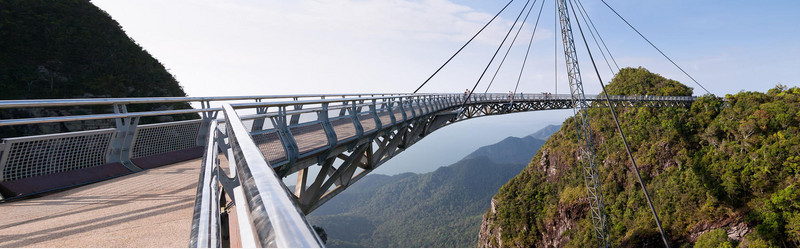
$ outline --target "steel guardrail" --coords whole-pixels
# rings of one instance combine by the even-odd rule
[[[249,100],[287,98],[313,97],[364,96],[369,94],[348,95],[344,94],[330,94],[326,95],[273,95],[229,97],[197,97],[175,98],[131,98],[109,99],[41,100],[8,100],[0,101],[0,108],[43,107],[52,107],[76,105],[127,104],[158,103],[206,101]],[[219,112],[222,108],[203,108],[201,109],[186,109],[106,114],[78,115],[59,117],[46,117],[0,120],[0,126],[5,126],[62,122],[121,118],[186,114],[196,113]],[[408,98],[437,97],[458,97],[460,94],[414,94],[410,95],[394,94],[382,94],[384,95],[366,97],[301,100],[231,104],[234,109],[276,107],[312,104],[333,103],[347,101],[390,100]],[[499,101],[510,100],[516,101],[558,99],[565,100],[571,100],[571,96],[567,94],[524,94],[518,98],[516,96],[510,97],[506,94],[491,93],[493,94],[474,94],[470,101],[480,101],[495,100]],[[693,101],[697,97],[689,96],[609,96],[611,100],[620,101]],[[593,101],[604,100],[597,95],[587,95],[587,100]],[[339,107],[346,108],[351,106],[344,105]],[[306,113],[311,111],[302,111]]]
[[[323,244],[296,204],[292,197],[255,143],[236,112],[230,104],[223,104],[227,142],[226,148],[230,171],[239,184],[228,195],[234,196],[239,223],[239,238],[235,238],[246,248],[253,247],[305,248],[314,247],[323,247]],[[220,205],[219,179],[227,176],[220,173],[217,157],[220,146],[218,143],[225,140],[218,137],[224,132],[216,132],[217,124],[215,120],[210,131],[215,135],[209,137],[203,162],[194,211],[190,242],[190,247],[200,248],[205,247],[220,247],[220,232],[222,228],[219,221]]]
[[[219,226],[220,228],[220,223],[218,217],[213,214],[217,213],[213,210],[219,208],[219,198],[218,185],[216,173],[218,150],[217,135],[209,136],[200,168],[200,173],[198,181],[194,208],[192,222],[189,247],[194,248],[217,248],[221,246]],[[212,121],[209,133],[214,135],[217,128],[217,121]]]

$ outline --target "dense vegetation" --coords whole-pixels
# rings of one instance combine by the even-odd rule
[[[484,210],[489,207],[491,197],[495,194],[502,184],[522,170],[531,157],[544,141],[529,136],[524,138],[510,137],[496,144],[482,147],[455,164],[440,168],[433,172],[424,174],[407,173],[393,176],[377,175],[368,175],[358,182],[309,215],[309,219],[313,224],[324,228],[329,237],[327,247],[473,247],[477,245],[477,235]],[[505,154],[513,158],[528,155],[520,160],[510,160],[504,158],[503,162],[496,162],[494,157],[488,157],[493,151],[505,149]],[[544,136],[550,134],[538,134]]]
[[[184,92],[172,75],[160,63],[125,34],[119,24],[106,13],[85,0],[2,0],[0,4],[0,90],[0,99],[41,99],[64,98],[177,96],[185,96]],[[110,113],[110,107],[85,108],[17,109],[0,111],[0,119],[55,115],[99,113]],[[0,137],[15,135],[44,133],[40,127],[28,126],[0,130]],[[190,108],[187,104],[149,105],[131,106],[129,110],[158,110]],[[144,122],[162,121],[194,117],[190,115],[157,120],[149,119]],[[69,126],[63,126],[55,131],[70,130]]]
[[[743,92],[721,98],[711,95],[702,96],[689,108],[618,108],[622,125],[667,234],[673,246],[725,247],[729,246],[762,247],[795,247],[800,246],[800,145],[800,88],[779,86],[765,93]],[[494,198],[498,203],[497,212],[486,211],[488,225],[498,233],[481,239],[489,245],[511,247],[560,246],[578,247],[597,246],[588,217],[582,174],[576,164],[576,142],[575,122],[572,118],[565,121],[561,130],[550,138],[523,172],[504,185]],[[610,233],[613,247],[659,247],[663,246],[652,216],[645,201],[608,110],[597,108],[590,110],[592,129],[602,181],[602,190],[610,223]],[[617,75],[607,88],[610,94],[669,95],[691,95],[691,89],[641,68],[625,68]]]

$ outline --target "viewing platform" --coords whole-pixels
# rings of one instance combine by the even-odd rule
[[[0,204],[0,213],[4,214],[4,218],[0,221],[0,246],[5,248],[22,247],[182,247],[188,246],[200,163],[200,159],[195,159],[135,173],[93,184],[31,198]]]

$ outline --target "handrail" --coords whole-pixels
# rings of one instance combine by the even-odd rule
[[[309,97],[319,97],[322,99],[246,103],[230,104],[234,109],[280,107],[299,105],[308,105],[352,101],[362,101],[375,100],[398,101],[394,99],[433,97],[437,98],[460,97],[460,94],[326,94],[245,96],[227,97],[184,97],[146,98],[91,99],[28,100],[6,100],[0,101],[0,108],[27,107],[50,107],[84,105],[115,104],[163,103],[174,102],[199,101],[217,101],[230,100],[296,98]],[[207,106],[201,109],[185,109],[105,114],[78,115],[59,117],[46,117],[0,120],[0,126],[5,126],[61,122],[120,118],[185,114],[211,112],[220,112],[221,108],[211,108]],[[620,101],[693,101],[697,97],[689,96],[610,96],[611,100]],[[570,100],[571,96],[567,94],[521,94],[518,99],[516,95],[510,98],[516,101],[551,100],[555,99]],[[505,101],[509,99],[509,95],[501,93],[473,94],[473,101]],[[598,95],[587,95],[587,100],[603,100]],[[340,106],[330,106],[330,111],[339,107],[348,109],[351,105],[342,105]],[[312,112],[308,110],[295,110],[292,114]],[[421,100],[424,102],[436,100],[426,98]],[[330,96],[343,97],[341,98],[322,98]],[[358,106],[369,106],[365,103]]]
[[[183,102],[223,101],[240,100],[263,99],[298,98],[323,97],[378,96],[416,95],[414,96],[437,95],[430,93],[415,94],[407,93],[369,93],[357,94],[349,93],[347,94],[307,94],[285,95],[263,95],[241,96],[192,97],[147,97],[125,98],[96,98],[74,99],[42,99],[20,100],[4,100],[0,101],[0,108],[40,107],[76,106],[87,105],[126,104],[166,103]]]
[[[212,188],[218,184],[214,178],[218,146],[215,134],[217,123],[214,119],[211,124],[208,139],[200,170],[201,173],[198,181],[192,223],[189,247],[197,248],[220,247],[219,230],[214,228],[218,228],[220,223],[212,214],[216,213],[211,210],[219,207],[218,193]]]
[[[265,247],[297,248],[302,247],[322,247],[322,243],[296,204],[276,173],[269,164],[255,143],[236,112],[230,104],[223,104],[223,112],[226,119],[226,128],[235,163],[236,173],[240,183],[247,203],[238,203],[248,207],[245,214],[237,214],[250,216],[251,223],[239,225],[250,226],[255,233],[255,239],[256,245],[242,245],[246,247],[252,246]],[[253,236],[248,233],[241,236]]]

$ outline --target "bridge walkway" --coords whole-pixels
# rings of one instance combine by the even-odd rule
[[[187,247],[192,221],[192,210],[195,199],[200,159],[195,159],[132,174],[101,182],[38,197],[0,204],[0,214],[4,214],[0,222],[0,248],[25,247]]]

